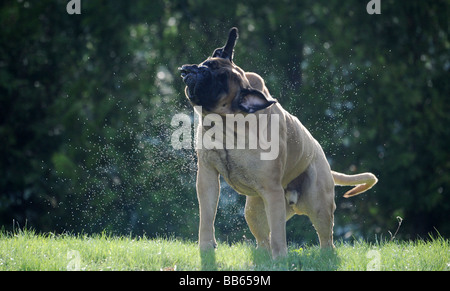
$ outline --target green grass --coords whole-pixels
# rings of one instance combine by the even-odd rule
[[[386,242],[371,244],[362,241],[351,244],[337,243],[335,251],[322,251],[316,246],[304,247],[290,246],[288,257],[276,261],[272,260],[267,252],[255,249],[253,245],[244,242],[231,245],[220,243],[217,250],[201,256],[196,243],[175,239],[156,239],[107,236],[106,234],[90,236],[84,235],[69,235],[37,234],[32,231],[19,231],[13,234],[0,231],[0,270],[66,270],[70,269],[91,270],[237,270],[365,270],[369,269],[390,270],[450,270],[450,249],[448,240],[440,237],[428,241]]]

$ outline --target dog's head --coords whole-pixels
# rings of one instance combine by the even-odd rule
[[[186,85],[185,94],[193,105],[198,106],[202,106],[203,111],[221,114],[246,113],[252,113],[268,107],[277,101],[262,91],[251,86],[245,72],[233,63],[234,48],[238,36],[238,32],[237,28],[232,28],[230,32],[225,46],[214,51],[213,55],[198,65],[184,65],[179,69],[184,82]]]

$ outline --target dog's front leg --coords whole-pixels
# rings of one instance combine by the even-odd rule
[[[273,259],[287,255],[286,230],[286,204],[285,199],[284,190],[281,186],[279,187],[272,187],[271,189],[267,189],[262,192],[261,195],[264,201],[267,216],[267,220],[269,224],[270,232],[270,241]]]
[[[196,186],[199,205],[200,216],[199,231],[199,244],[200,250],[207,250],[216,247],[214,224],[218,204],[220,189],[219,174],[217,170],[204,164],[199,159],[197,175],[197,182]]]

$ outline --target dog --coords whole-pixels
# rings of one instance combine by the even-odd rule
[[[234,26],[230,31],[225,46],[217,49],[203,62],[198,65],[184,65],[178,69],[185,84],[185,95],[193,106],[201,106],[203,116],[211,114],[224,120],[228,117],[241,114],[245,116],[253,115],[257,117],[268,116],[271,122],[262,122],[257,118],[259,130],[255,138],[260,138],[260,133],[271,133],[274,126],[279,130],[269,138],[279,141],[278,155],[273,159],[261,159],[260,154],[268,151],[262,147],[237,149],[227,147],[207,148],[197,148],[198,164],[196,187],[200,212],[199,235],[199,247],[202,252],[216,247],[214,224],[220,192],[219,175],[237,192],[246,196],[245,219],[256,240],[258,248],[265,248],[271,251],[273,259],[287,255],[286,230],[286,221],[296,214],[308,216],[317,232],[321,248],[334,248],[333,239],[334,213],[336,206],[334,200],[335,194],[334,189],[335,185],[355,186],[343,196],[352,197],[370,189],[377,183],[377,178],[371,173],[348,175],[332,171],[320,145],[298,119],[284,110],[277,100],[272,97],[263,79],[256,73],[244,71],[233,62],[235,44],[238,38],[238,30]],[[200,136],[208,131],[211,127],[200,124],[197,132]],[[231,131],[236,131],[236,126],[231,126]]]

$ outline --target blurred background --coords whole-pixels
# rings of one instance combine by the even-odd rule
[[[245,70],[257,72],[264,78],[271,93],[290,112],[298,117],[323,147],[333,169],[350,174],[371,170],[379,179],[379,183],[370,191],[351,199],[342,198],[346,187],[336,187],[335,238],[344,240],[363,239],[371,241],[390,238],[398,226],[397,215],[404,220],[396,238],[406,239],[425,238],[430,234],[450,237],[450,88],[449,21],[450,5],[447,0],[421,1],[381,0],[381,15],[366,13],[367,0],[330,1],[304,0],[254,1],[159,0],[143,1],[81,0],[81,15],[66,13],[67,0],[3,0],[0,6],[0,229],[7,230],[24,226],[44,232],[96,233],[104,231],[117,235],[171,236],[196,241],[198,229],[198,209],[195,188],[196,158],[194,150],[174,150],[170,142],[173,129],[169,123],[176,113],[194,114],[183,93],[184,85],[176,68],[186,63],[199,63],[224,44],[230,27],[235,26],[241,31],[233,61]],[[222,181],[222,191],[216,223],[217,238],[224,242],[254,240],[245,222],[243,212],[245,200]],[[318,239],[308,217],[296,216],[287,222],[288,242],[318,244]]]

